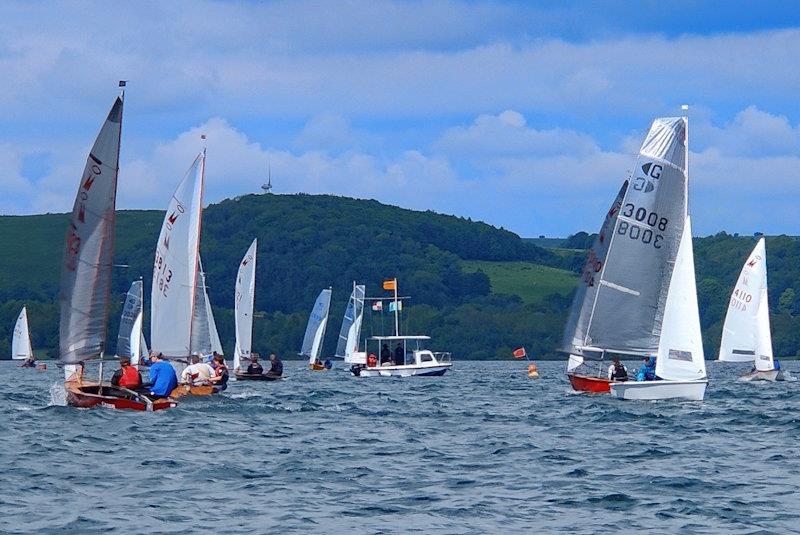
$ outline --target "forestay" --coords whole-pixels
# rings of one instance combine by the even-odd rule
[[[313,363],[320,358],[325,331],[327,323],[331,296],[331,289],[323,289],[319,295],[315,303],[309,318],[302,346],[301,355],[309,357],[309,363]]]
[[[253,312],[254,308],[256,261],[257,251],[257,240],[255,238],[240,263],[235,288],[235,328],[236,342],[234,354],[234,370],[238,370],[242,360],[250,360],[252,345]]]
[[[343,319],[341,327],[335,357],[344,359],[354,352],[358,350],[358,345],[363,317],[364,304],[365,298],[365,285],[354,285]]]
[[[121,98],[117,98],[110,111],[88,156],[69,221],[61,274],[60,293],[60,362],[67,364],[76,364],[85,360],[96,358],[104,352],[112,271],[113,243],[115,231],[115,204],[117,184],[123,102]],[[73,365],[65,368],[65,377],[73,371]]]
[[[582,363],[582,355],[587,344],[587,333],[591,315],[599,286],[600,274],[605,264],[611,239],[629,182],[626,179],[608,211],[598,234],[589,250],[586,261],[582,270],[579,282],[564,333],[563,350],[571,354],[568,371],[572,371]]]
[[[596,280],[597,287],[585,331],[585,345],[600,348],[606,351],[633,354],[652,354],[658,351],[665,306],[673,268],[680,244],[687,212],[686,138],[686,118],[661,118],[655,120],[642,146],[611,237],[605,264]]]
[[[705,359],[703,349],[696,289],[690,217],[686,216],[684,229],[671,278],[668,295],[666,300],[656,363],[656,375],[665,380],[679,381],[705,379],[706,375]]]
[[[766,371],[774,369],[769,316],[767,272],[765,241],[763,236],[758,242],[744,264],[731,297],[724,324],[719,356],[719,360],[737,362],[755,362],[758,371]]]
[[[16,321],[12,337],[11,358],[15,360],[20,360],[34,357],[32,348],[26,307],[23,307]]]
[[[117,344],[117,355],[130,357],[133,365],[138,365],[140,359],[148,353],[142,330],[143,324],[143,282],[139,280],[132,283],[126,297],[120,321]]]
[[[198,274],[200,225],[201,221],[205,154],[201,153],[195,160],[175,191],[167,209],[157,244],[151,294],[151,337],[152,349],[169,357],[185,357],[191,353],[192,323]]]

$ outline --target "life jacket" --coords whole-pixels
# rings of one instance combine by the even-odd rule
[[[122,376],[119,382],[119,386],[128,388],[140,386],[140,378],[138,370],[133,366],[129,365],[122,368]]]
[[[370,354],[367,360],[367,363],[368,367],[376,367],[377,365],[377,358],[374,354]]]
[[[613,374],[613,379],[622,380],[627,380],[628,376],[627,372],[624,366],[620,363],[619,365],[614,365]]]

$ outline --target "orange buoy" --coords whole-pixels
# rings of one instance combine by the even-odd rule
[[[535,363],[530,363],[528,367],[528,377],[534,379],[539,378],[538,368],[537,367]]]

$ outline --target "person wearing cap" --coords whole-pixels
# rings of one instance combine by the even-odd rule
[[[178,385],[177,375],[171,364],[163,359],[163,354],[154,352],[149,360],[150,364],[149,381],[146,385],[152,398],[161,398],[168,397],[171,393]]]
[[[652,381],[657,379],[655,371],[655,358],[646,356],[643,360],[642,366],[638,370],[636,378],[637,381]]]
[[[134,389],[140,387],[143,383],[141,374],[135,367],[131,365],[131,359],[127,356],[121,356],[119,359],[120,368],[113,373],[110,383],[114,386],[121,386],[119,387]]]
[[[263,374],[263,368],[259,361],[259,356],[256,354],[251,354],[250,363],[247,369],[247,374],[255,375],[259,375]]]
[[[608,379],[612,381],[624,382],[628,380],[628,373],[626,367],[620,362],[620,358],[617,356],[612,357],[612,363],[609,367],[608,372]]]
[[[215,374],[214,370],[211,365],[206,362],[201,362],[201,359],[199,355],[192,355],[191,360],[191,364],[184,369],[181,374],[180,381],[183,384],[190,384],[194,386],[208,385],[210,380]]]

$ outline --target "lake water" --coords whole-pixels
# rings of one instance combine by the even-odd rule
[[[287,380],[276,383],[233,383],[218,399],[190,399],[171,411],[136,413],[102,409],[80,410],[64,406],[59,369],[37,372],[4,361],[0,366],[6,380],[0,384],[0,482],[0,533],[151,533],[524,533],[561,531],[575,533],[800,533],[798,494],[800,487],[800,382],[748,384],[735,381],[743,366],[708,363],[711,382],[704,402],[628,402],[571,392],[560,362],[540,363],[541,380],[526,378],[524,362],[455,362],[455,371],[439,378],[357,379],[342,371],[309,373],[296,362],[286,362]],[[800,377],[800,362],[786,362],[784,367]]]

